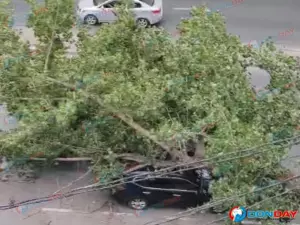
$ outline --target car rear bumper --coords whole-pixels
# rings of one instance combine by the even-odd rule
[[[113,192],[115,191],[112,190],[111,194],[114,199],[121,203],[126,204],[128,200],[128,196],[125,194],[127,194],[125,190]]]
[[[154,14],[151,15],[151,20],[152,18],[151,24],[155,24],[160,22],[163,18],[163,5],[162,0],[154,0],[153,9],[158,9],[154,11],[160,10],[160,13]]]
[[[161,15],[156,15],[152,17],[150,23],[152,24],[156,24],[160,22],[162,20],[163,16]]]

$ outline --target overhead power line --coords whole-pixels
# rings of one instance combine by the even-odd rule
[[[69,197],[87,192],[97,191],[102,190],[108,189],[124,184],[128,183],[132,183],[132,181],[127,181],[128,179],[133,178],[138,178],[146,175],[133,175],[135,176],[130,176],[124,179],[120,179],[116,181],[108,183],[103,185],[95,184],[80,188],[74,189],[70,191],[63,194],[65,196],[58,195],[58,194],[54,196],[52,195],[40,198],[31,199],[31,200],[22,201],[13,205],[8,205],[0,206],[0,210],[5,210],[18,207],[18,206],[25,205],[33,204],[43,202],[51,201],[56,199],[60,199],[64,197]],[[155,178],[184,171],[201,168],[205,167],[207,166],[200,166],[192,167],[178,170],[161,173],[163,171],[167,170],[168,168],[161,170],[160,170],[153,172],[149,172],[148,176],[146,178],[136,179],[135,182],[146,180],[150,178]],[[265,152],[270,150],[268,149],[263,151],[259,150],[253,151],[246,154],[234,157],[228,159],[224,159],[216,162],[214,163],[220,163],[230,161],[241,158],[250,156],[258,152]]]
[[[260,152],[270,151],[268,150],[263,150],[265,151],[259,150],[255,150],[258,148],[264,147],[264,146],[276,143],[284,142],[298,138],[300,135],[291,138],[287,138],[280,140],[275,141],[250,148],[247,149],[234,151],[226,153],[226,157],[231,155],[235,155],[238,153],[242,153],[252,151],[251,153],[247,153],[250,155],[239,155],[238,157],[234,157],[229,159],[225,159],[220,161],[214,162],[216,163],[220,163],[230,161],[232,160],[250,156],[256,153],[262,153]],[[161,173],[166,171],[168,175],[169,174],[181,172],[194,169],[197,168],[203,168],[208,167],[204,165],[190,168],[183,169],[175,171],[168,172],[169,170],[184,166],[212,161],[212,160],[217,159],[221,157],[224,157],[223,153],[222,155],[218,155],[207,159],[199,160],[191,162],[179,164],[179,165],[172,166],[149,173],[149,175],[159,174],[162,176],[167,174]],[[124,180],[124,179],[119,179],[109,183],[104,184],[107,185],[116,184],[116,183],[125,181]],[[133,175],[126,178],[125,179],[126,180],[137,178],[142,176],[144,175]],[[81,187],[74,190],[81,190],[87,188],[85,187]],[[90,187],[99,186],[96,184],[92,185],[86,187]],[[290,144],[285,144],[288,145],[292,145]]]
[[[135,176],[130,176],[124,179],[119,179],[115,181],[101,185],[95,184],[79,188],[71,190],[72,191],[67,192],[62,196],[58,194],[49,196],[22,201],[13,205],[8,205],[0,206],[0,210],[5,210],[18,207],[18,206],[25,205],[33,204],[43,202],[51,201],[56,199],[60,199],[64,197],[69,197],[87,192],[97,191],[101,190],[108,189],[124,184],[128,183],[132,183],[132,181],[126,181],[130,179],[142,177],[144,175],[133,175]],[[210,160],[215,159],[219,157],[224,157],[224,155],[219,155],[221,156],[216,156],[209,159],[201,160],[196,162],[186,163],[181,164],[153,172],[149,172],[149,175],[145,178],[135,180],[135,182],[140,181],[147,180],[151,178],[161,177],[166,175],[180,172],[195,169],[206,167],[202,165],[200,166],[187,168],[174,171],[168,171],[168,170],[187,165],[193,164]],[[239,155],[239,156],[221,160],[213,163],[220,163],[230,161],[241,158],[250,156],[258,152],[265,152],[270,150],[268,149],[263,151],[261,150],[253,150],[253,149],[267,145],[271,144],[269,143],[261,145],[260,146],[233,152],[229,153],[229,155],[239,152],[245,152],[249,154]],[[288,140],[292,140],[300,137],[300,135],[293,137],[275,141],[271,143],[276,143],[284,142]],[[285,145],[292,145],[289,143]],[[167,171],[163,173],[163,171]]]

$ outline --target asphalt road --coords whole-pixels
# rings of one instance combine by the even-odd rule
[[[229,32],[240,36],[242,42],[246,43],[253,40],[261,41],[269,36],[277,36],[276,44],[280,45],[282,48],[295,49],[300,48],[300,13],[300,0],[245,0],[239,4],[232,5],[231,1],[217,0],[208,0],[206,3],[209,8],[215,11],[215,10],[219,9],[225,17],[227,26]],[[160,25],[170,32],[174,32],[176,25],[180,22],[181,18],[188,17],[191,6],[198,6],[204,4],[204,1],[200,0],[163,0],[164,14],[164,18]],[[17,17],[15,25],[16,28],[23,28],[25,24],[25,19],[29,9],[28,5],[23,0],[13,0],[13,4],[15,5],[15,13]],[[290,29],[294,29],[293,33],[284,37],[278,37],[279,33]],[[231,6],[233,7],[225,7],[225,5]],[[95,27],[91,29],[98,29]]]

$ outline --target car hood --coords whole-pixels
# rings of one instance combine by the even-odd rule
[[[85,8],[94,7],[95,6],[93,2],[93,0],[82,0],[84,1],[80,1],[78,4],[78,7],[81,9]]]

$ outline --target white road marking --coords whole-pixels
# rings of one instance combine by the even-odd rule
[[[106,215],[113,214],[119,216],[125,215],[129,216],[133,216],[135,214],[131,213],[122,213],[108,212],[99,212]]]
[[[40,210],[44,211],[57,212],[65,212],[69,213],[70,212],[75,212],[73,210],[69,209],[64,209],[50,208],[43,208]]]
[[[89,212],[80,211],[76,211],[71,209],[66,209],[50,208],[42,208],[41,211],[46,212],[51,212],[68,213],[77,213],[90,214],[94,212],[89,213]],[[125,216],[123,215],[130,216],[134,216],[134,214],[132,213],[121,213],[105,211],[106,212],[97,212],[103,214],[108,215],[112,214],[118,216]]]
[[[185,217],[181,217],[183,218],[179,218],[179,220],[183,220],[186,221],[190,220],[194,220],[196,219]]]
[[[187,11],[193,9],[191,8],[173,8],[173,10],[186,10]]]

